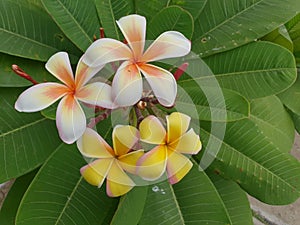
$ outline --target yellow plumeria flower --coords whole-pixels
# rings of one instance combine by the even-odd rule
[[[166,170],[169,181],[172,184],[179,182],[189,171],[192,167],[192,162],[183,154],[197,154],[201,149],[201,144],[199,136],[191,129],[187,132],[190,121],[190,117],[181,113],[175,112],[166,117],[167,121],[167,131],[157,117],[151,115],[145,118],[140,124],[139,128],[142,142],[143,141],[147,143],[158,145],[151,150],[143,155],[137,162],[137,174],[143,178],[143,179],[152,181],[157,179],[163,175]]]
[[[88,127],[82,137],[77,142],[77,146],[81,153],[86,157],[93,158],[97,158],[95,161],[81,168],[80,172],[86,181],[92,185],[101,187],[105,178],[107,179],[106,184],[106,191],[109,196],[114,197],[123,195],[131,190],[136,185],[128,175],[124,172],[135,173],[137,160],[143,155],[144,150],[131,151],[133,146],[139,141],[139,131],[134,127],[128,125],[124,126],[119,125],[114,128],[112,136],[113,138],[113,149],[107,143],[98,133]]]

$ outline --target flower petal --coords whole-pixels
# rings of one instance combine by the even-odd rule
[[[58,79],[70,87],[73,87],[74,83],[74,78],[72,70],[70,63],[68,54],[65,52],[59,52],[50,57],[45,66],[48,71],[52,74]]]
[[[82,136],[78,139],[77,144],[77,146],[82,155],[92,158],[110,158],[114,157],[114,153],[112,149],[102,137],[95,131],[89,128],[86,128],[86,129]]]
[[[99,82],[94,82],[96,83],[91,83],[86,85],[76,92],[76,98],[81,101],[91,105],[100,106],[104,108],[111,109],[113,109],[117,107],[113,102],[112,97],[112,88],[108,84]]]
[[[159,103],[167,107],[173,106],[174,104],[177,92],[177,84],[175,79],[173,75],[168,71],[159,67],[153,65],[147,64],[143,64],[145,65],[139,66],[139,67],[141,71],[146,78],[147,81],[150,85]]]
[[[179,57],[186,55],[190,52],[191,48],[191,42],[184,35],[179,32],[175,31],[168,31],[161,34],[149,47],[144,54],[142,58],[142,61],[148,62],[153,61],[155,61],[163,59]]]
[[[107,176],[106,190],[108,195],[112,197],[117,197],[125,194],[131,190],[135,185],[135,184],[131,179],[123,170],[116,160],[115,160],[110,169]]]
[[[66,95],[61,101],[58,106],[56,113],[56,123],[59,133],[60,138],[66,143],[70,144],[74,142],[80,138],[84,132],[86,128],[86,118],[82,109],[77,100],[71,95]]]
[[[114,99],[114,103],[121,107],[129,106],[133,105],[139,101],[142,95],[143,88],[142,79],[140,74],[136,66],[133,64],[129,62],[126,61],[121,64],[114,77],[112,84],[112,94]]]
[[[137,61],[138,60],[140,59],[143,53],[145,39],[146,29],[146,21],[145,17],[138,15],[127,15],[129,16],[122,17],[120,20],[116,21],[118,25],[129,45],[134,53],[134,57]]]
[[[138,160],[137,165],[137,169],[136,173],[145,180],[147,180],[152,181],[157,179],[162,176],[166,169],[167,157],[167,150],[165,145],[160,145],[153,148],[153,149],[146,153]]]
[[[168,151],[167,171],[168,176],[170,184],[174,184],[178,182],[189,172],[193,165],[191,161],[186,157],[183,155],[182,154],[171,151]]]
[[[114,159],[99,159],[81,168],[80,171],[81,174],[88,183],[95,186],[101,187],[102,184],[105,178],[113,163]]]
[[[190,117],[182,113],[177,112],[173,112],[173,113],[166,117],[167,123],[167,131],[168,135],[167,140],[168,143],[172,143],[182,136],[187,130],[189,126],[190,121]]]
[[[75,82],[77,89],[78,89],[83,86],[105,66],[103,65],[102,65],[98,67],[90,67],[88,66],[82,61],[83,57],[84,56],[82,56],[77,65],[75,77]]]
[[[148,116],[144,119],[141,122],[139,126],[140,133],[141,137],[141,140],[147,143],[154,144],[163,144],[165,141],[166,137],[166,133],[165,129],[157,117],[156,117],[152,115]]]
[[[142,150],[137,150],[129,153],[125,155],[123,155],[119,157],[118,158],[120,166],[126,171],[130,173],[135,174],[136,172],[136,164],[140,157],[144,155],[144,150],[140,149]]]
[[[128,125],[118,125],[116,126],[115,126],[112,134],[113,140],[113,147],[114,151],[117,156],[121,156],[127,154],[136,143],[138,142],[139,138],[139,132],[135,127]]]
[[[105,65],[107,63],[115,61],[130,59],[132,56],[132,52],[128,46],[121,42],[113,39],[107,38],[102,38],[92,43],[83,56],[82,61],[87,65],[91,67],[97,67]]]
[[[168,145],[171,148],[175,151],[180,153],[187,154],[197,154],[201,149],[202,145],[200,140],[199,135],[196,134],[193,129],[191,129],[186,133],[184,134],[178,139]]]
[[[21,112],[34,112],[42,110],[46,108],[55,102],[62,97],[67,94],[68,90],[68,88],[64,85],[56,83],[48,82],[47,83],[43,83],[35,85],[24,91],[18,98],[15,104],[15,109]]]

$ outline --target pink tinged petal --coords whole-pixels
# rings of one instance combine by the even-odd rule
[[[128,46],[121,42],[113,39],[107,38],[102,38],[92,43],[91,45],[86,51],[82,58],[82,61],[87,65],[91,67],[99,67],[104,65],[107,63],[115,61],[124,60],[132,58],[132,52]]]
[[[90,67],[85,64],[82,60],[83,57],[82,56],[77,65],[75,78],[75,82],[77,89],[83,86],[93,77],[104,67],[104,65],[97,67]]]
[[[114,158],[114,153],[112,149],[102,137],[95,131],[89,128],[87,128],[83,134],[78,140],[77,142],[77,146],[82,155],[86,157],[95,158]]]
[[[151,115],[142,120],[139,126],[140,133],[141,137],[141,140],[147,143],[154,144],[164,144],[166,140],[166,133],[165,129],[157,117]]]
[[[127,125],[118,125],[116,126],[115,126],[112,134],[113,140],[113,147],[115,154],[115,155],[120,156],[127,154],[136,143],[138,142],[139,138],[139,132],[135,127]]]
[[[140,59],[143,53],[145,39],[146,29],[146,21],[145,17],[137,15],[130,15],[128,16],[122,17],[121,19],[117,21],[117,23],[124,36],[128,43],[134,53],[134,57],[137,61],[138,60]]]
[[[167,140],[168,143],[172,143],[181,137],[188,129],[190,121],[190,117],[182,113],[177,112],[173,112],[173,113],[166,117],[167,123],[167,131],[168,135]]]
[[[135,184],[131,179],[123,170],[116,160],[115,160],[110,169],[108,173],[107,178],[106,189],[108,196],[113,197],[117,197],[125,194],[131,190],[135,185]]]
[[[133,105],[139,101],[142,96],[143,87],[142,80],[140,73],[135,65],[130,63],[130,62],[125,61],[127,62],[122,63],[115,75],[112,84],[112,95],[114,99],[114,103],[119,106],[122,107],[129,106]]]
[[[191,48],[191,42],[184,35],[179,32],[175,31],[168,31],[161,34],[149,47],[144,54],[142,58],[142,61],[146,62],[155,61],[163,59],[179,57],[187,55],[190,52]]]
[[[150,85],[159,103],[167,107],[173,106],[176,98],[177,92],[177,84],[175,79],[173,75],[168,71],[159,67],[152,65],[148,64],[144,64],[139,67],[144,76],[145,76],[147,81]]]
[[[52,74],[58,79],[65,84],[70,87],[74,87],[74,78],[73,74],[68,55],[66,52],[59,52],[54,55],[50,57],[45,66],[48,71]]]
[[[42,110],[46,108],[68,93],[69,89],[64,85],[56,83],[48,82],[47,83],[43,83],[35,85],[24,91],[18,98],[15,104],[15,109],[21,112],[34,112]]]
[[[71,95],[66,95],[61,101],[58,106],[56,114],[56,123],[59,133],[60,138],[66,143],[70,144],[74,142],[80,138],[83,134],[86,128],[86,118],[82,109],[77,100]]]
[[[141,149],[141,150],[134,151],[122,156],[118,157],[119,163],[122,168],[126,171],[132,174],[135,174],[136,172],[136,164],[140,157],[144,155],[144,150]]]
[[[161,177],[164,173],[166,169],[167,157],[167,150],[165,145],[159,145],[143,155],[138,161],[137,164],[137,169],[136,173],[145,180],[153,181]]]
[[[200,140],[199,135],[196,134],[193,129],[190,129],[189,131],[183,134],[180,138],[169,144],[167,145],[173,150],[180,153],[187,154],[197,154],[201,149],[202,145]]]
[[[75,95],[77,99],[83,102],[91,105],[100,106],[104,108],[112,109],[116,108],[116,106],[113,102],[112,97],[112,88],[108,84],[99,82],[94,82],[96,83],[92,83],[88,84],[77,91]]]
[[[172,184],[174,184],[178,182],[189,172],[193,165],[191,161],[186,157],[183,155],[182,154],[171,151],[168,151],[167,171],[168,179],[169,177],[169,182]]]
[[[111,166],[113,163],[114,159],[99,159],[85,166],[80,169],[80,172],[83,177],[89,184],[99,187],[102,185],[104,180],[107,175],[109,170],[110,170]]]

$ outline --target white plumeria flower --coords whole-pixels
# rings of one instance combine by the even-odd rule
[[[88,65],[94,67],[100,66],[109,62],[125,60],[118,69],[114,77],[112,84],[112,93],[115,103],[120,106],[127,106],[134,105],[142,96],[143,89],[141,73],[145,76],[160,104],[168,107],[174,105],[177,92],[177,85],[173,75],[168,71],[162,68],[147,63],[163,59],[185,56],[190,52],[191,46],[190,41],[179,32],[175,31],[168,31],[161,34],[149,47],[144,53],[146,26],[146,21],[145,17],[137,15],[130,15],[121,18],[117,23],[124,36],[128,43],[128,45],[116,40],[108,38],[99,39],[92,44],[87,50],[82,60]]]
[[[48,82],[35,85],[26,90],[20,95],[15,104],[15,109],[21,112],[34,112],[42,110],[46,108],[61,98],[62,98],[58,106],[56,113],[56,123],[59,133],[60,138],[66,143],[71,144],[81,137],[86,128],[86,118],[82,108],[78,101],[93,105],[99,106],[110,109],[114,107],[111,96],[111,87],[107,84],[98,82],[87,84],[87,82],[103,67],[91,68],[84,64],[80,58],[77,66],[75,78],[73,74],[68,55],[66,52],[58,52],[50,58],[46,64],[46,69],[64,84]]]

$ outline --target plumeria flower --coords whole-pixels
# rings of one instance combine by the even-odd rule
[[[143,141],[147,143],[158,145],[151,150],[143,155],[137,162],[137,174],[146,180],[155,180],[162,176],[166,170],[166,172],[170,183],[173,184],[179,182],[189,171],[192,167],[192,162],[183,154],[197,154],[201,149],[201,144],[199,136],[191,129],[187,132],[190,121],[190,117],[181,113],[175,112],[166,117],[167,121],[167,131],[157,117],[151,115],[145,118],[140,124],[139,128],[142,142]]]
[[[111,95],[111,87],[104,83],[98,82],[87,84],[87,83],[102,67],[91,68],[84,64],[80,58],[80,60],[77,66],[75,78],[74,78],[68,55],[66,52],[58,52],[49,59],[45,66],[47,70],[63,83],[48,82],[35,85],[26,90],[20,95],[15,104],[15,109],[21,112],[34,112],[42,110],[46,108],[61,98],[62,98],[57,108],[56,115],[56,124],[61,138],[64,142],[69,144],[75,142],[84,132],[86,128],[86,118],[82,108],[79,103],[79,101],[92,105],[95,105],[110,109],[114,107]]]
[[[131,190],[135,185],[131,178],[124,172],[124,170],[130,173],[135,173],[137,160],[142,156],[144,151],[142,150],[131,151],[132,147],[136,144],[139,139],[139,131],[134,127],[127,125],[125,126],[119,125],[114,128],[112,136],[113,138],[113,149],[106,142],[98,133],[88,127],[82,137],[77,142],[77,146],[83,156],[90,158],[96,158],[96,160],[80,169],[81,173],[87,182],[95,186],[101,187],[106,177],[106,191],[109,196],[114,197],[123,195]]]
[[[144,52],[146,29],[146,21],[145,17],[137,15],[129,15],[122,18],[116,22],[128,43],[128,45],[116,40],[108,38],[99,39],[92,44],[87,50],[83,59],[86,64],[90,66],[99,66],[105,63],[114,61],[125,60],[117,70],[112,83],[112,90],[115,103],[120,106],[127,106],[134,105],[142,96],[143,89],[141,73],[145,76],[160,104],[168,107],[173,105],[176,97],[177,91],[176,81],[171,73],[164,69],[147,63],[163,59],[185,56],[190,52],[191,46],[190,41],[179,32],[175,31],[168,31],[163,33],[150,45],[148,49]]]

